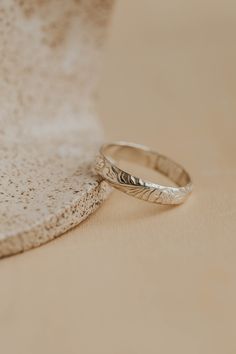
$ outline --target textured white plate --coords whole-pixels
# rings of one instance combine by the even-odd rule
[[[101,188],[98,179],[91,171],[91,163],[102,139],[101,131],[94,113],[93,104],[101,50],[111,9],[112,1],[99,0],[36,0],[2,0],[0,6],[0,52],[1,56],[0,67],[0,230],[0,257],[16,253],[37,246],[50,240],[76,225],[97,208],[108,192],[105,187]]]

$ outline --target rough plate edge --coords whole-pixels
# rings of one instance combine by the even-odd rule
[[[79,201],[75,201],[68,206],[66,206],[59,212],[48,217],[44,223],[39,223],[33,226],[29,229],[1,240],[0,241],[0,258],[4,258],[13,255],[35,248],[48,242],[58,237],[76,226],[84,220],[91,214],[96,211],[103,201],[109,196],[111,189],[105,181],[101,181],[93,188],[87,192],[85,192],[83,197]]]

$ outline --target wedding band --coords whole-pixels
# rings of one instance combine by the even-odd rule
[[[190,177],[183,167],[173,161],[167,157],[156,152],[144,146],[132,143],[120,142],[115,142],[117,143],[106,144],[101,147],[100,152],[96,159],[95,166],[96,172],[112,186],[117,189],[127,194],[145,201],[160,204],[179,204],[184,202],[192,191],[192,182]],[[153,182],[145,181],[141,178],[132,175],[120,169],[115,161],[120,159],[137,163],[155,170],[166,176],[177,185],[176,187],[170,186],[163,186]]]

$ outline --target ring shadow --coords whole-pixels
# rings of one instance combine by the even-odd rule
[[[120,222],[121,220],[126,221],[133,221],[142,218],[148,218],[160,215],[164,213],[169,212],[179,206],[177,205],[160,205],[140,200],[134,197],[129,196],[124,193],[120,193],[119,191],[114,190],[112,194],[104,204],[108,204],[112,203],[112,205],[117,205],[119,211],[115,213],[111,211],[110,218],[109,218],[113,223],[116,219]],[[113,209],[112,207],[108,206],[109,210]]]

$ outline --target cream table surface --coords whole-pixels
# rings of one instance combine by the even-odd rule
[[[148,144],[181,162],[192,174],[195,184],[194,193],[183,207],[164,208],[144,203],[117,192],[113,193],[100,209],[77,228],[47,245],[21,255],[0,260],[0,349],[3,354],[73,353],[94,354],[130,353],[232,354],[236,352],[235,328],[236,324],[236,138],[236,71],[235,67],[236,51],[235,33],[236,29],[236,6],[234,1],[193,0],[189,1],[178,0],[161,2],[154,0],[118,0],[114,15],[101,88],[99,109],[109,140],[122,139]]]

